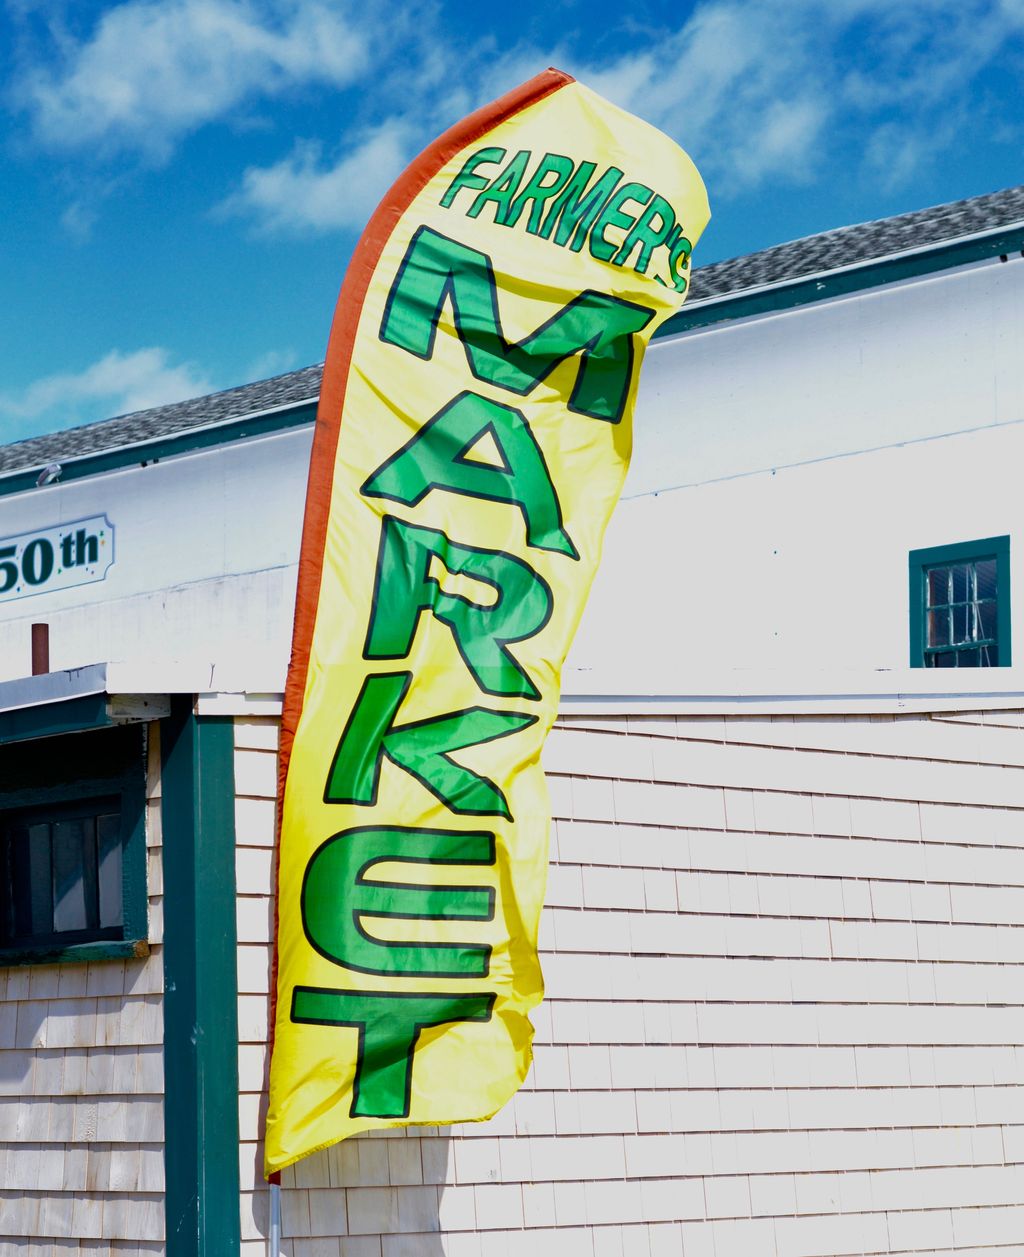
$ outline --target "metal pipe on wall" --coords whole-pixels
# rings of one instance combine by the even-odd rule
[[[49,625],[45,623],[32,623],[31,628],[31,668],[33,676],[50,672],[49,655]]]

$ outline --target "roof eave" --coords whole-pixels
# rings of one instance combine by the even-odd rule
[[[847,296],[875,287],[908,280],[1024,250],[1024,219],[1000,227],[845,265],[703,299],[694,299],[663,325],[655,335],[659,338],[676,336],[719,323],[760,315],[777,313],[816,302]]]
[[[208,424],[191,427],[178,432],[111,447],[99,451],[56,459],[61,465],[60,483],[122,469],[134,465],[145,465],[171,456],[184,454],[257,436],[262,436],[314,423],[318,398],[313,397],[253,412]],[[7,496],[35,488],[39,467],[33,466],[0,473],[0,496]]]

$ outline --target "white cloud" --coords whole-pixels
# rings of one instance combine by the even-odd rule
[[[956,140],[948,119],[963,114],[957,104],[976,75],[998,56],[1015,29],[1010,9],[1024,0],[903,0],[788,0],[772,7],[755,0],[704,0],[674,27],[637,38],[627,52],[606,60],[581,59],[566,40],[550,48],[524,43],[500,49],[488,39],[467,52],[423,31],[402,49],[401,71],[416,104],[365,130],[340,156],[325,155],[321,147],[304,141],[275,163],[250,167],[220,210],[248,217],[260,232],[297,234],[360,229],[389,183],[415,151],[456,118],[552,63],[563,67],[602,94],[666,130],[694,156],[716,200],[746,194],[773,184],[810,183],[826,169],[850,178],[872,178],[891,190],[943,155]],[[384,77],[374,87],[383,100],[395,95],[392,80]]]
[[[98,213],[95,203],[91,203],[83,199],[75,199],[66,208],[61,216],[61,224],[65,231],[74,239],[80,242],[87,240],[90,236],[97,219]]]
[[[18,432],[59,430],[98,419],[200,396],[211,391],[211,384],[193,364],[173,364],[166,349],[150,347],[128,353],[114,350],[80,372],[56,374],[39,379],[17,393],[0,394],[0,439],[14,439],[3,435],[4,421],[17,421]]]
[[[404,121],[394,120],[369,132],[357,147],[348,151],[334,162],[324,162],[318,144],[299,144],[288,157],[266,168],[253,167],[245,171],[240,188],[222,203],[218,212],[245,216],[254,220],[259,231],[267,233],[303,234],[362,228],[391,183],[402,170],[416,149],[410,142],[410,127]]]
[[[129,0],[107,10],[86,41],[59,40],[55,63],[37,62],[24,71],[14,96],[30,111],[36,137],[51,148],[68,149],[97,144],[105,152],[135,150],[157,159],[167,158],[175,140],[258,95],[274,94],[302,84],[327,84],[337,87],[351,83],[364,69],[367,42],[335,5],[322,0]]]
[[[667,130],[694,156],[718,200],[779,183],[810,182],[826,169],[853,178],[880,177],[891,187],[949,153],[957,141],[947,120],[965,116],[973,81],[1002,56],[1024,28],[1024,0],[780,0],[704,0],[666,28],[632,35],[622,55],[601,59],[580,55],[581,37],[566,32],[553,47],[525,42],[501,47],[490,37],[468,46],[427,0],[361,10],[353,0],[123,0],[106,11],[84,41],[54,27],[50,61],[25,72],[19,88],[39,139],[56,148],[85,147],[100,154],[134,149],[154,158],[166,157],[180,137],[219,117],[243,124],[245,107],[257,98],[314,84],[359,91],[341,152],[303,138],[246,170],[219,210],[248,218],[261,233],[320,233],[359,228],[407,160],[450,122],[549,64],[561,65],[603,94]],[[89,226],[84,211],[73,210],[66,226],[81,233]],[[996,108],[988,122],[997,127],[1004,116]]]
[[[806,72],[814,57],[814,32],[798,22],[789,7],[716,0],[699,6],[687,22],[649,49],[606,64],[569,66],[584,81],[609,98],[667,130],[696,158],[706,178],[720,191],[737,191],[783,173],[803,177],[809,155],[828,120],[831,103],[816,74]]]
[[[887,182],[904,180],[956,140],[946,120],[958,110],[977,74],[1001,56],[1018,31],[1024,0],[903,0],[790,0],[770,7],[755,0],[705,0],[680,27],[646,48],[606,63],[570,64],[567,68],[610,98],[662,127],[686,146],[717,193],[729,195],[753,189],[771,180],[805,181],[843,150],[855,169],[867,153],[869,167],[888,154]]]
[[[253,359],[245,366],[240,374],[241,379],[252,381],[264,380],[294,369],[298,364],[298,356],[293,349],[271,349]]]
[[[827,110],[820,101],[806,97],[787,101],[773,101],[760,112],[757,123],[745,140],[737,136],[734,152],[740,182],[757,185],[784,169],[793,181],[803,181],[810,177],[810,156],[819,138],[827,116]]]

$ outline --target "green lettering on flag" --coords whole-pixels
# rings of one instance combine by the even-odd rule
[[[395,724],[396,714],[413,680],[410,672],[375,674],[366,678],[338,744],[325,787],[324,802],[371,806],[377,802],[382,762],[385,757],[416,779],[455,814],[476,816],[493,815],[511,819],[506,798],[493,781],[450,759],[450,753],[505,737],[535,723],[537,718],[529,714],[502,712],[474,707],[403,725]]]
[[[451,303],[456,330],[463,344],[472,373],[479,380],[521,396],[529,394],[561,361],[581,355],[576,381],[567,404],[568,410],[612,423],[621,420],[632,375],[634,356],[633,339],[652,319],[654,310],[592,289],[581,293],[520,342],[509,342],[503,333],[497,294],[498,288],[489,256],[426,227],[420,227],[412,239],[388,295],[379,337],[425,360],[432,358],[438,322],[447,301]]]
[[[392,827],[370,827],[345,830],[326,840],[311,857],[304,876],[301,898],[303,926],[310,943],[327,959],[350,970],[373,974],[415,977],[478,978],[488,975],[491,949],[489,944],[462,942],[393,941],[369,934],[364,922],[391,918],[419,921],[492,921],[496,893],[491,886],[445,885],[379,881],[368,877],[377,865],[391,862],[410,867],[494,866],[495,856],[494,834]]]
[[[363,653],[366,660],[398,660],[409,656],[422,612],[428,611],[450,629],[458,649],[479,687],[488,694],[537,700],[541,695],[524,667],[514,657],[507,647],[534,636],[549,620],[554,602],[547,582],[523,560],[503,552],[458,544],[441,532],[387,516],[383,519],[371,617]],[[463,597],[444,592],[439,581],[429,573],[436,560],[451,574],[466,576],[492,589],[496,599],[488,606]]]
[[[356,1028],[359,1035],[351,1117],[406,1117],[410,1108],[413,1058],[421,1031],[455,1022],[489,1022],[495,999],[495,994],[460,994],[405,992],[370,992],[297,986],[294,991],[291,1020],[299,1023]]]
[[[533,547],[579,558],[575,547],[562,526],[561,506],[541,449],[525,416],[517,409],[465,391],[432,417],[408,442],[375,471],[360,489],[365,496],[390,499],[408,506],[417,506],[430,491],[439,489],[486,500],[510,503],[520,510],[526,524],[527,542]],[[498,466],[474,460],[473,448],[489,435],[503,464]]]

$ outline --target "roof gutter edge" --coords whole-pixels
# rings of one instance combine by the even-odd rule
[[[694,301],[664,323],[655,334],[655,340],[671,337],[719,323],[761,314],[776,313],[810,303],[849,295],[866,289],[968,264],[1024,247],[1024,219],[1019,219],[996,228],[939,241],[875,258]]]
[[[53,704],[106,693],[107,667],[106,663],[98,663],[0,682],[0,713]]]
[[[314,396],[206,424],[198,425],[170,433],[61,459],[62,474],[59,483],[119,469],[137,463],[153,462],[172,455],[187,453],[251,436],[265,435],[314,422],[318,397]],[[39,464],[0,473],[0,497],[17,493],[35,487]]]

